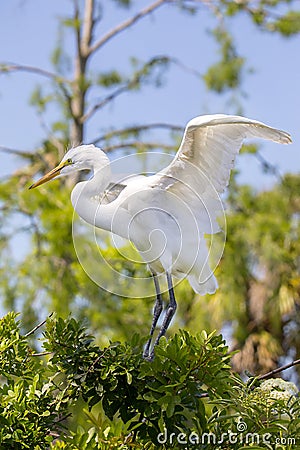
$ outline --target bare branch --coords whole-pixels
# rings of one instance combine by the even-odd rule
[[[279,181],[282,181],[282,177],[277,167],[269,162],[262,156],[260,152],[257,151],[254,155],[259,162],[261,163],[262,167],[263,170],[274,175]]]
[[[89,54],[89,50],[92,39],[93,28],[94,24],[94,0],[86,0],[85,5],[85,10],[83,26],[83,30],[81,42],[81,50],[82,54],[86,56]]]
[[[193,75],[197,77],[197,78],[201,78],[204,76],[201,73],[192,67],[188,66],[183,63],[177,58],[173,57],[169,57],[169,62],[170,62],[177,66],[184,71]]]
[[[58,83],[63,84],[61,83],[66,83],[70,84],[69,80],[56,73],[45,70],[38,67],[26,65],[17,64],[12,62],[3,62],[5,63],[0,63],[0,73],[4,73],[16,71],[20,71],[32,73],[39,75],[40,75]]]
[[[69,94],[65,85],[66,84],[71,84],[70,80],[67,79],[56,73],[45,70],[38,67],[18,64],[10,62],[0,63],[0,74],[12,72],[18,72],[18,71],[36,74],[44,77],[56,83],[61,90],[67,102],[70,111],[71,96]]]
[[[272,376],[280,372],[288,369],[296,365],[300,364],[300,359],[296,360],[294,360],[294,361],[290,363],[275,369],[265,374],[261,375],[256,378],[258,380],[263,380]]]
[[[61,140],[57,138],[51,128],[47,124],[42,113],[38,113],[38,118],[40,122],[40,125],[45,134],[48,138],[51,143],[57,148],[59,157],[62,158],[65,153],[65,144]]]
[[[71,412],[67,414],[64,416],[63,416],[59,419],[54,421],[53,424],[57,424],[61,422],[66,420],[68,417],[72,416],[72,413]]]
[[[167,144],[163,144],[160,142],[152,142],[132,141],[128,141],[130,142],[120,143],[116,144],[105,147],[105,152],[111,152],[115,150],[125,148],[129,148],[129,147],[137,149],[141,148],[156,149],[160,149],[168,151],[174,151],[174,145]]]
[[[149,14],[157,9],[164,4],[169,3],[170,0],[158,0],[153,3],[140,11],[132,17],[126,20],[111,30],[99,40],[89,47],[89,55],[95,52],[110,40],[118,34],[125,30],[129,28],[138,21]]]
[[[51,317],[53,315],[53,311],[48,317],[48,318],[44,320],[36,326],[24,336],[26,338],[33,334],[46,323],[47,319]]]
[[[145,70],[148,70],[158,65],[164,64],[169,61],[169,58],[165,56],[160,56],[152,58],[147,62],[145,63],[140,70],[133,74],[132,78],[128,80],[121,86],[107,96],[105,97],[93,106],[81,117],[80,122],[82,124],[87,120],[93,115],[94,115],[96,111],[104,107],[105,105],[113,100],[120,95],[139,85],[143,76],[145,76]]]
[[[114,91],[109,95],[102,100],[97,103],[85,114],[81,117],[80,122],[83,123],[91,117],[96,111],[100,109],[120,95],[128,90],[131,82],[129,82]]]
[[[164,123],[151,123],[153,124],[138,125],[134,126],[126,127],[122,129],[113,130],[104,134],[101,135],[92,141],[93,144],[97,144],[102,141],[116,137],[117,137],[123,134],[138,133],[149,130],[157,128],[167,129],[171,131],[175,131],[182,132],[184,128],[184,127],[172,124]]]
[[[31,152],[27,151],[20,150],[7,147],[3,146],[0,146],[0,152],[2,152],[11,154],[31,159],[35,157],[35,154]]]
[[[145,76],[144,70],[155,67],[159,65],[160,66],[163,64],[171,63],[177,66],[181,69],[189,73],[190,73],[198,78],[203,77],[200,73],[194,69],[183,64],[177,58],[173,58],[165,55],[161,55],[152,58],[144,64],[140,70],[133,74],[133,77],[125,82],[122,86],[118,87],[117,89],[94,105],[81,117],[80,122],[82,124],[86,121],[100,109],[120,95],[128,91],[140,83],[143,76]]]
[[[78,58],[78,54],[80,54],[81,57],[81,30],[80,26],[77,26],[76,24],[75,33],[76,39],[76,43],[77,53],[76,58]],[[80,19],[78,18],[80,17],[79,6],[78,1],[75,1],[74,4],[74,19],[75,23],[79,22]],[[77,63],[78,65],[78,62]]]
[[[43,351],[45,352],[33,353],[29,356],[33,357],[37,357],[46,356],[50,354],[53,354],[54,352],[47,351]]]

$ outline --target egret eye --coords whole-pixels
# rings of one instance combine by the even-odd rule
[[[73,164],[72,159],[70,158],[68,159],[67,160],[68,165],[69,164]]]

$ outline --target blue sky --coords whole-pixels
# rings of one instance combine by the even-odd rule
[[[300,37],[285,39],[279,36],[258,32],[244,14],[230,22],[230,28],[237,40],[239,53],[247,59],[246,68],[253,73],[245,74],[242,90],[248,95],[242,101],[245,115],[291,132],[294,143],[289,147],[269,143],[263,144],[262,153],[266,159],[277,166],[281,172],[300,172],[300,142],[299,131],[300,109]],[[204,73],[209,64],[217,61],[216,46],[206,31],[215,25],[210,13],[204,6],[196,17],[191,17],[168,5],[158,11],[112,41],[94,58],[91,66],[94,71],[116,68],[128,73],[128,60],[131,55],[146,61],[150,56],[167,54],[177,56],[184,64]],[[235,113],[234,106],[229,104],[227,96],[219,96],[206,92],[203,83],[191,74],[173,66],[166,77],[167,84],[158,90],[147,86],[142,92],[132,95],[126,95],[94,117],[88,128],[87,140],[99,134],[103,128],[115,125],[123,126],[143,122],[173,122],[182,126],[194,116],[206,113]],[[70,8],[71,2],[67,0],[12,0],[0,3],[0,62],[11,61],[52,70],[49,57],[57,41],[57,18],[65,16]],[[46,82],[37,76],[21,73],[0,76],[0,106],[1,122],[0,145],[25,150],[37,148],[45,135],[34,109],[28,105],[30,96],[36,84]],[[251,182],[259,188],[266,188],[275,181],[272,177],[261,176],[259,165],[253,158],[244,155],[238,161],[242,181]],[[114,10],[111,2],[103,2],[108,5],[103,20],[98,29],[99,36],[130,15],[128,10]],[[1,153],[0,178],[16,170],[21,164],[17,158]],[[138,9],[151,2],[137,1]],[[47,117],[50,121],[56,117],[53,109]],[[72,50],[72,41],[67,38],[67,46]]]

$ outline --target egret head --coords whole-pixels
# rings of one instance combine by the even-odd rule
[[[61,162],[53,169],[28,188],[32,189],[41,185],[55,178],[63,177],[78,171],[83,170],[89,170],[94,172],[95,168],[104,166],[109,164],[109,160],[103,151],[96,147],[92,144],[88,145],[83,145],[76,147],[70,149],[64,156]]]

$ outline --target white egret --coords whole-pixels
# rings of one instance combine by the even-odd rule
[[[187,278],[195,292],[202,294],[216,292],[217,282],[208,262],[208,251],[204,234],[213,234],[219,231],[218,217],[222,210],[219,196],[228,184],[230,173],[237,155],[245,138],[261,138],[284,144],[291,143],[291,138],[289,134],[257,121],[238,116],[218,114],[195,117],[187,124],[179,150],[171,163],[164,169],[152,176],[131,178],[117,186],[111,183],[110,161],[103,151],[93,145],[83,145],[70,149],[65,155],[59,165],[44,176],[29,188],[34,188],[54,178],[65,176],[81,170],[90,170],[90,180],[78,182],[72,191],[71,200],[74,208],[82,219],[95,226],[112,232],[131,241],[136,247],[152,273],[156,291],[156,300],[149,340],[144,351],[144,358],[152,359],[154,355],[154,348],[166,331],[175,313],[177,306],[173,290],[172,277]],[[161,292],[157,276],[164,272],[167,278],[169,295],[169,301],[162,324],[152,349],[151,342],[157,323],[163,309]]]

